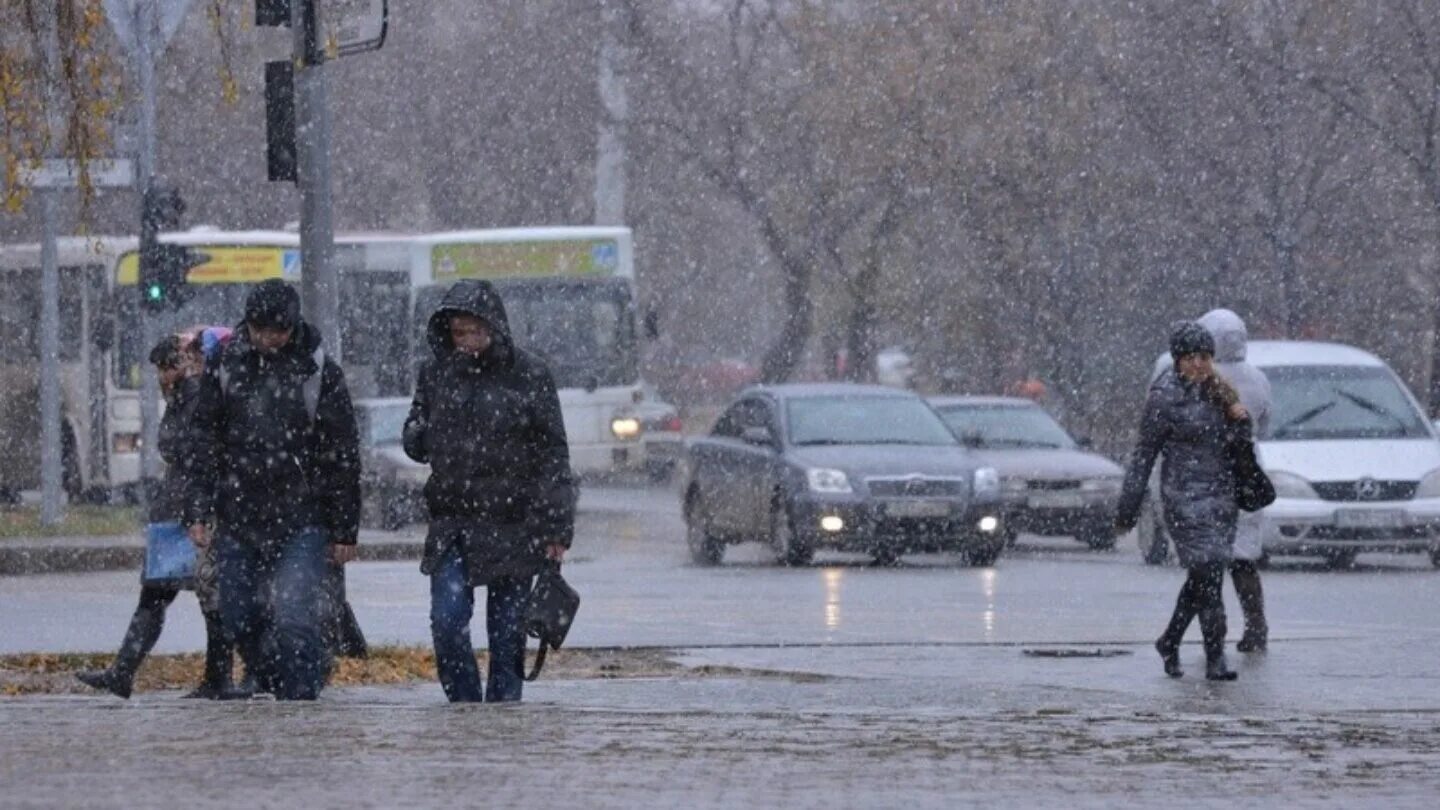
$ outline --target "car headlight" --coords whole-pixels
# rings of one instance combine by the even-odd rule
[[[1081,490],[1094,493],[1115,494],[1121,491],[1123,481],[1118,477],[1104,477],[1100,478],[1085,479],[1081,483]]]
[[[811,491],[819,493],[843,494],[852,492],[852,487],[845,472],[836,469],[816,468],[807,469],[807,482]]]
[[[1425,476],[1421,481],[1415,493],[1415,498],[1440,498],[1440,470],[1435,470]]]
[[[641,431],[641,425],[639,420],[633,417],[618,417],[612,420],[611,427],[612,432],[618,439],[632,439],[638,436]]]
[[[1310,500],[1317,500],[1319,496],[1309,482],[1297,475],[1285,472],[1270,472],[1269,476],[1279,498]]]
[[[982,467],[975,470],[973,477],[973,490],[976,497],[994,497],[999,495],[1001,491],[1001,479],[999,473],[995,468],[987,467]]]

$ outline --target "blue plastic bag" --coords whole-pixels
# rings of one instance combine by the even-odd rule
[[[197,565],[196,549],[184,528],[177,522],[157,522],[146,525],[146,552],[142,580],[146,585],[161,585],[184,588],[192,587]]]

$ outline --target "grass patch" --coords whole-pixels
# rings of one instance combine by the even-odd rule
[[[803,682],[824,680],[816,676],[712,666],[688,668],[676,661],[674,651],[657,648],[575,648],[551,652],[542,678],[571,680],[676,677],[704,678],[773,677]],[[73,678],[76,671],[106,668],[114,657],[108,653],[61,654],[39,653],[0,655],[0,697],[40,694],[96,694]],[[390,685],[437,681],[433,652],[429,647],[407,646],[372,647],[368,659],[336,659],[337,666],[330,682],[331,686]],[[150,655],[136,677],[135,692],[189,689],[200,683],[205,657],[199,653]],[[487,653],[477,650],[477,658],[483,670],[487,663]],[[533,648],[526,666],[533,662]],[[237,657],[236,674],[242,670]]]
[[[119,506],[73,505],[65,507],[61,522],[53,526],[41,525],[39,506],[26,506],[0,509],[0,539],[66,536],[112,536],[137,534],[140,528],[140,512],[137,507]]]

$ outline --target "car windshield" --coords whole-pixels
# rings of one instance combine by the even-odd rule
[[[1264,368],[1272,386],[1274,406],[1266,439],[1273,441],[1372,439],[1422,439],[1432,437],[1425,420],[1396,377],[1386,368],[1354,366],[1292,366]]]
[[[375,446],[397,444],[401,443],[404,424],[408,416],[409,402],[396,402],[398,403],[372,404],[361,403],[357,410],[361,443],[365,446]]]
[[[786,407],[790,439],[793,445],[956,445],[956,439],[936,413],[919,398],[875,396],[816,396],[789,400]]]
[[[962,442],[984,448],[1050,449],[1072,449],[1075,445],[1074,441],[1052,417],[1039,407],[1006,405],[949,405],[936,408]]]

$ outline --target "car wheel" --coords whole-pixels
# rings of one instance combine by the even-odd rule
[[[649,481],[653,484],[659,486],[664,486],[669,484],[674,480],[675,474],[675,463],[671,463],[651,462],[646,464],[646,474]]]
[[[983,542],[970,546],[964,554],[967,564],[977,567],[989,567],[995,565],[1005,546],[1003,539],[993,542]]]
[[[711,534],[702,502],[698,495],[692,495],[686,512],[687,526],[687,543],[693,562],[698,565],[713,566],[722,562],[725,551],[725,545]]]
[[[892,546],[886,545],[877,545],[872,551],[872,556],[873,564],[877,566],[888,567],[899,565],[900,555],[897,549]]]
[[[1440,546],[1431,550],[1431,555],[1432,565],[1437,568],[1440,568]]]
[[[1093,527],[1078,533],[1076,539],[1091,549],[1096,550],[1109,550],[1114,548],[1118,539],[1113,529],[1106,527]]]
[[[1355,563],[1359,552],[1352,550],[1336,550],[1325,553],[1325,563],[1327,568],[1331,570],[1342,570],[1352,568]]]
[[[813,559],[814,551],[794,530],[789,512],[781,498],[776,497],[772,506],[770,521],[770,543],[779,564],[787,566],[804,566],[810,564]]]

